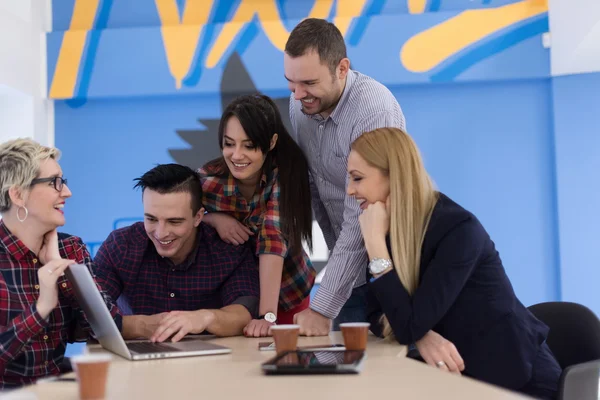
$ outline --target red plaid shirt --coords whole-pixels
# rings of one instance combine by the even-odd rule
[[[231,174],[223,175],[216,175],[210,171],[202,169],[198,171],[202,182],[203,196],[203,205],[208,212],[224,212],[234,217],[253,231],[256,248],[256,255],[265,254],[281,255],[284,259],[279,305],[283,310],[287,311],[297,306],[309,295],[313,285],[316,273],[308,256],[303,249],[294,256],[288,250],[288,243],[282,232],[279,211],[279,199],[280,193],[278,169],[276,168],[269,175],[263,174],[260,184],[261,191],[255,195],[249,203],[240,192],[235,179]]]
[[[42,318],[35,307],[39,294],[38,269],[41,265],[35,254],[31,251],[0,222],[0,389],[11,388],[30,383],[43,376],[58,374],[67,343],[82,338],[75,338],[75,330],[90,333],[90,328],[76,300],[71,284],[65,276],[59,277],[57,284],[59,289],[59,303],[46,320]],[[59,250],[62,257],[90,265],[92,259],[80,238],[64,234],[59,234]],[[121,318],[116,307],[106,295],[105,300],[118,326],[121,327]]]
[[[148,237],[142,221],[129,226],[113,231],[99,249],[94,259],[94,268],[98,281],[112,298],[124,297],[119,300],[119,305],[127,304],[132,314],[149,315],[176,310],[188,311],[202,309],[218,309],[231,304],[239,304],[245,306],[254,317],[256,313],[259,293],[259,279],[255,261],[250,249],[245,246],[234,246],[223,242],[213,228],[202,222],[198,228],[195,247],[185,261],[178,265],[158,254],[153,243]]]

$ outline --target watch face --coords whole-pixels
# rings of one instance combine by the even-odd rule
[[[381,259],[375,259],[371,261],[369,265],[369,269],[372,274],[378,274],[382,272],[388,268],[391,264],[391,262],[387,260]]]
[[[264,315],[264,319],[268,322],[273,323],[276,321],[276,317],[274,313],[270,312],[269,312]]]

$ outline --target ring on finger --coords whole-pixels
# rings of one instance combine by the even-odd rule
[[[441,368],[447,365],[446,364],[444,361],[438,361],[437,363],[436,361],[436,366],[439,368]]]

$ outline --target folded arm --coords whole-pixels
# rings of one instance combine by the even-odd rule
[[[477,263],[485,243],[486,234],[480,224],[474,220],[467,220],[455,227],[443,238],[438,246],[434,259],[429,263],[418,287],[412,297],[407,292],[395,271],[391,271],[381,276],[371,283],[370,287],[387,318],[399,343],[404,344],[409,344],[417,342],[441,320],[455,301],[466,283]]]

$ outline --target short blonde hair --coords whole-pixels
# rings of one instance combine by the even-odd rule
[[[4,213],[10,209],[12,205],[9,194],[9,190],[13,187],[22,190],[28,189],[32,180],[38,176],[41,163],[51,158],[58,161],[60,157],[60,153],[59,149],[43,146],[31,139],[20,138],[0,144],[0,213]]]

